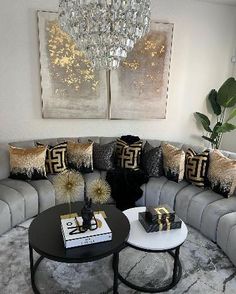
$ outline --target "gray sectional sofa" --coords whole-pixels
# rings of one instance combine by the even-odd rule
[[[143,192],[142,198],[135,203],[139,206],[155,205],[167,203],[175,210],[178,216],[188,224],[198,230],[204,235],[219,245],[236,267],[236,194],[227,200],[220,195],[215,193],[209,189],[204,190],[194,186],[184,181],[177,183],[168,180],[165,176],[158,178],[151,177],[148,183],[142,186]],[[35,216],[39,213],[52,206],[55,205],[55,194],[52,182],[53,175],[46,180],[42,180],[27,182],[5,178],[0,180],[0,234],[4,233],[16,225],[27,219]],[[39,140],[11,143],[11,145],[19,147],[32,147],[37,142],[53,145],[73,138],[59,138],[57,139]],[[116,139],[111,137],[85,137],[79,138],[80,142],[85,142],[89,139],[99,143],[104,144]],[[92,173],[84,175],[87,182],[99,177],[106,178],[106,172],[96,170]],[[204,147],[186,145],[180,143],[168,142],[174,145],[185,150],[190,147],[197,152],[203,151]],[[0,149],[0,153],[3,157],[0,162],[9,162],[7,147]],[[236,159],[236,153],[221,151],[225,156]],[[162,142],[158,140],[147,140],[154,146],[159,146]],[[0,164],[0,169],[4,168],[7,169],[7,164]],[[10,170],[5,170],[3,174],[8,174]]]

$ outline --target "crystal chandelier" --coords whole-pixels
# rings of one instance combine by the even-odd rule
[[[60,27],[74,39],[80,50],[84,52],[87,58],[91,61],[94,68],[99,69],[116,69],[122,60],[126,58],[128,51],[132,50],[136,41],[146,34],[149,30],[150,24],[150,4],[151,0],[60,0],[59,7],[59,21]]]

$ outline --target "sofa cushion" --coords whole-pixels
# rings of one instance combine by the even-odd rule
[[[1,200],[0,201],[0,235],[11,229],[11,214],[9,206],[7,203]],[[0,195],[1,193],[1,187],[0,189]]]
[[[151,206],[155,206],[159,205],[160,200],[160,196],[163,185],[169,180],[165,177],[163,176],[159,178],[152,177],[150,178],[147,184],[142,185],[143,193],[143,194],[142,198],[137,201],[136,204],[139,205]]]
[[[11,225],[12,227],[24,221],[25,219],[25,205],[23,196],[17,191],[14,189],[0,183],[0,200],[4,202],[8,205],[10,211],[11,217]]]
[[[189,186],[189,183],[185,181],[180,181],[182,182],[178,183],[171,181],[168,180],[162,187],[160,195],[159,204],[168,204],[173,210],[175,207],[175,203],[176,197],[181,190],[187,186]]]
[[[49,180],[46,179],[44,180],[30,181],[29,184],[37,191],[38,195],[38,202],[39,212],[41,212],[55,205],[55,193],[54,188],[52,184]]]
[[[204,210],[207,206],[215,201],[222,199],[222,197],[218,194],[210,190],[202,190],[202,192],[201,192],[191,199],[188,209],[187,214],[187,223],[199,230],[200,230],[202,217]]]
[[[0,181],[0,185],[4,185],[11,188],[15,190],[21,195],[24,200],[25,213],[24,218],[27,219],[36,216],[38,213],[38,194],[36,190],[31,186],[29,182],[22,181],[20,180],[8,179],[4,179]]]
[[[229,213],[221,217],[218,224],[217,233],[217,240],[216,238],[217,243],[225,253],[227,253],[227,249],[228,241],[231,230],[235,225],[236,227],[236,212],[231,212],[233,213]],[[236,244],[236,239],[234,241]],[[236,248],[235,249],[236,251]]]
[[[234,265],[236,266],[236,253],[235,255],[236,251],[236,225],[232,227],[229,234],[227,245],[226,253]]]
[[[197,187],[192,185],[190,185],[183,187],[176,196],[175,203],[175,209],[176,213],[184,222],[189,223],[187,222],[188,216],[188,212],[189,206],[193,198],[195,197],[203,191],[202,188]]]
[[[214,241],[216,241],[217,231],[218,225],[220,218],[229,213],[232,212],[236,211],[236,197],[234,196],[227,199],[225,199],[221,197],[221,199],[210,204],[206,207],[202,215],[201,228],[200,227],[201,232],[205,235],[210,239]]]

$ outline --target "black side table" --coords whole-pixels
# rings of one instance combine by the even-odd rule
[[[84,263],[94,261],[108,256],[113,254],[113,266],[114,274],[113,293],[118,293],[118,271],[119,253],[124,247],[124,245],[129,236],[130,226],[127,217],[120,211],[113,206],[109,205],[93,205],[93,210],[96,211],[101,210],[105,211],[107,217],[106,220],[112,232],[112,241],[68,249],[67,250],[64,246],[61,229],[60,215],[67,214],[68,212],[68,205],[63,204],[48,209],[37,216],[31,224],[29,228],[29,244],[30,262],[31,282],[34,293],[40,293],[35,282],[35,274],[38,267],[43,258],[45,258],[59,262],[70,263]],[[82,201],[72,204],[72,212],[80,212],[83,205]],[[33,253],[34,249],[40,256],[34,264]]]

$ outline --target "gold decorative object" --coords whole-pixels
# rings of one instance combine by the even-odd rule
[[[97,179],[93,181],[88,185],[88,197],[91,198],[94,203],[98,203],[103,204],[107,202],[110,197],[111,193],[111,189],[109,183],[108,185],[107,181],[101,179]]]
[[[84,181],[83,177],[80,173],[73,171],[66,171],[56,176],[54,180],[53,179],[53,184],[55,189],[56,197],[59,200],[63,202],[68,202],[69,206],[69,211],[71,215],[71,202],[74,202],[79,200],[79,195],[84,185]]]

